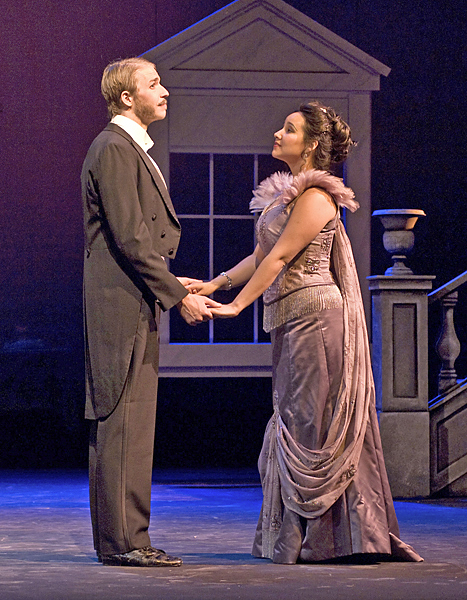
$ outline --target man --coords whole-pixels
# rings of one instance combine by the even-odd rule
[[[147,132],[148,124],[166,117],[168,92],[162,85],[154,64],[138,57],[110,63],[104,71],[101,87],[112,120],[92,143],[85,160],[81,177],[85,227],[84,304],[86,351],[86,418],[92,420],[90,435],[90,498],[94,545],[99,559],[106,565],[153,566],[180,566],[181,560],[151,546],[148,533],[158,374],[159,328],[160,311],[177,305],[183,318],[192,325],[211,319],[210,309],[219,304],[207,298],[189,294],[180,280],[168,271],[165,259],[175,257],[180,235],[180,227],[161,172],[147,151],[153,144]]]

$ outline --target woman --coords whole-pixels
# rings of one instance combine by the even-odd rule
[[[358,207],[353,192],[328,172],[330,165],[344,161],[354,143],[348,125],[328,107],[312,101],[287,117],[282,129],[275,133],[272,155],[288,164],[291,174],[277,173],[263,182],[254,193],[251,208],[263,210],[257,224],[258,244],[253,254],[210,282],[202,283],[193,282],[188,286],[192,292],[207,294],[247,283],[231,303],[211,310],[215,317],[235,317],[262,294],[264,302],[264,329],[271,332],[273,352],[273,415],[267,426],[259,463],[263,492],[263,503],[252,554],[282,563],[310,562],[360,554],[390,555],[399,560],[421,561],[421,556],[401,541],[384,464],[375,407],[374,388],[362,302],[350,244],[339,216],[339,206],[355,211]]]

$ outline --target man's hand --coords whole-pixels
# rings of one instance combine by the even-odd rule
[[[195,325],[213,319],[210,308],[217,308],[221,306],[221,304],[207,297],[193,294],[189,294],[182,299],[177,305],[181,315],[186,322],[190,325]]]

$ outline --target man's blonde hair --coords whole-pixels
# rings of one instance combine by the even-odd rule
[[[127,91],[130,95],[134,95],[137,90],[137,84],[135,75],[137,70],[145,66],[151,66],[155,69],[155,64],[141,57],[132,57],[111,62],[104,70],[101,82],[101,91],[106,101],[110,119],[121,113],[124,107],[121,100],[121,96],[122,92]]]

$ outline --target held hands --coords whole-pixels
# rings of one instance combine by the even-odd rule
[[[187,294],[177,305],[178,308],[183,319],[190,325],[194,325],[211,320],[213,318],[212,311],[215,308],[221,308],[221,304],[207,297],[194,294]]]
[[[209,281],[204,281],[197,279],[185,277],[176,277],[191,294],[185,297],[178,305],[182,316],[191,326],[201,322],[215,318],[230,318],[235,317],[240,313],[240,309],[232,303],[223,305],[207,297],[219,289],[219,286]],[[197,299],[201,299],[205,309],[202,320],[188,320],[192,315],[191,311],[185,309],[182,303],[190,304],[190,298]]]
[[[211,309],[211,311],[213,318],[232,318],[238,316],[240,310],[232,303],[228,304],[222,305],[221,304],[217,307]]]

